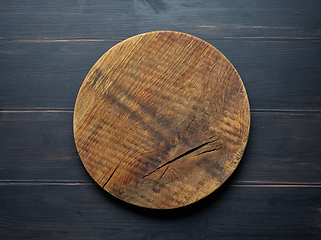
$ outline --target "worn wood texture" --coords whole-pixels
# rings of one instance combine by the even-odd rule
[[[52,182],[56,183],[63,182],[70,183],[77,181],[91,183],[92,181],[84,169],[74,144],[72,127],[73,111],[47,110],[29,110],[25,111],[13,110],[0,112],[0,130],[1,134],[0,143],[0,174],[1,180],[19,184],[25,181],[33,183],[41,181],[45,183]],[[232,175],[233,183],[246,184],[246,183],[261,184],[277,183],[283,185],[289,183],[305,184],[310,183],[314,185],[321,182],[321,163],[319,159],[321,152],[321,142],[317,140],[321,131],[321,113],[296,111],[288,112],[251,112],[251,129],[245,153],[237,169]]]
[[[173,239],[177,240],[194,239],[279,239],[300,240],[304,239],[319,240],[321,235],[320,230],[320,188],[285,187],[242,187],[230,186],[218,189],[213,195],[187,207],[171,210],[153,211],[149,209],[138,208],[115,199],[94,185],[47,186],[27,185],[14,186],[9,185],[1,187],[1,194],[0,223],[0,233],[3,239],[85,239],[91,239],[95,240],[108,238],[112,240],[127,239]]]
[[[86,169],[96,182],[108,192],[125,201],[144,207],[164,209],[182,207],[201,199],[215,190],[232,174],[242,157],[248,138],[250,123],[250,108],[246,92],[241,79],[234,67],[217,49],[203,40],[187,34],[169,31],[159,31],[135,36],[120,43],[105,53],[95,64],[86,77],[77,97],[74,113],[74,131],[76,147]]]
[[[94,40],[78,41],[0,41],[0,71],[5,77],[5,81],[0,82],[2,94],[0,94],[0,105],[2,109],[73,109],[78,90],[90,69],[100,56],[120,41],[107,40],[101,41]],[[208,42],[219,50],[228,58],[238,71],[245,85],[252,109],[305,110],[321,110],[321,71],[320,67],[321,63],[321,41],[256,41],[234,40],[208,40]]]
[[[57,39],[120,38],[127,38],[141,33],[158,30],[168,30],[186,32],[204,39],[223,38],[270,39],[321,39],[321,17],[319,13],[321,4],[318,0],[295,1],[291,0],[272,0],[268,1],[246,0],[242,1],[228,0],[195,0],[191,1],[183,0],[121,0],[117,1],[109,0],[84,1],[78,0],[53,0],[49,1],[37,0],[0,0],[0,21],[1,37],[5,39]]]
[[[0,235],[1,239],[112,239],[287,239],[321,239],[320,217],[321,199],[320,195],[321,171],[320,161],[321,103],[321,39],[320,0],[285,0],[281,1],[235,0],[105,0],[32,0],[0,0]],[[98,186],[84,170],[74,145],[72,126],[73,108],[78,90],[92,65],[105,52],[120,41],[137,34],[157,30],[169,30],[185,32],[201,38],[218,48],[235,66],[244,82],[251,105],[251,128],[248,145],[239,166],[226,183],[206,198],[187,207],[169,211],[155,211],[136,207],[113,198]]]

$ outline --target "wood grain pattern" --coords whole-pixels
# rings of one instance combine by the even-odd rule
[[[311,240],[319,240],[321,236],[320,225],[320,188],[260,188],[228,187],[218,189],[213,195],[187,207],[172,210],[154,211],[133,206],[113,198],[94,185],[88,186],[30,186],[1,186],[1,195],[0,222],[0,233],[3,239],[44,239],[53,240],[60,239],[85,240],[90,239],[95,240],[106,239],[107,235],[109,240],[130,239],[171,239],[175,240],[212,239],[247,239],[251,240],[264,239],[277,239],[300,240],[304,238]],[[246,202],[250,203],[250,207],[243,207]]]
[[[266,1],[248,0],[241,1],[229,0],[195,0],[191,1],[185,0],[123,0],[119,1],[105,0],[84,1],[76,0],[53,0],[49,1],[37,0],[14,0],[10,1],[0,0],[0,21],[1,37],[5,39],[45,39],[120,38],[126,38],[141,33],[158,30],[168,30],[186,32],[205,39],[221,38],[270,39],[321,39],[321,20],[320,13],[321,3],[317,0],[296,1],[290,0],[279,1],[275,0]]]
[[[78,91],[89,70],[101,55],[120,41],[106,40],[99,41],[93,40],[71,41],[0,41],[0,70],[6,81],[0,81],[0,105],[1,109],[39,109],[66,109],[73,110]],[[251,109],[302,110],[321,110],[321,72],[320,68],[321,62],[321,41],[261,41],[217,40],[205,39],[212,45],[219,49],[232,63],[242,77],[251,103]]]
[[[250,112],[246,91],[238,74],[230,62],[215,48],[204,41],[190,35],[176,32],[164,31],[143,34],[128,39],[112,48],[101,57],[89,72],[78,94],[74,115],[74,131],[76,146],[83,163],[89,173],[98,184],[114,196],[136,205],[151,208],[176,208],[190,204],[208,195],[220,186],[234,171],[242,157],[249,134]]]
[[[72,122],[73,112],[45,110],[15,111],[0,111],[0,179],[5,184],[28,181],[35,182],[58,182],[65,181],[69,182],[78,181],[94,183],[85,171],[77,153],[73,139]],[[230,184],[245,183],[272,183],[284,185],[288,183],[313,184],[321,183],[321,164],[320,160],[321,150],[321,142],[314,140],[319,138],[321,130],[321,114],[316,112],[291,112],[251,112],[251,129],[245,153],[237,169],[229,179],[234,179]]]
[[[321,201],[320,194],[321,172],[320,158],[321,152],[321,67],[321,0],[273,0],[269,1],[251,0],[121,0],[117,1],[107,0],[0,0],[0,227],[0,240],[25,239],[166,239],[187,239],[191,240],[220,239],[224,240],[239,239],[255,240],[296,239],[321,240]],[[74,146],[72,126],[73,108],[77,94],[82,82],[92,65],[105,51],[126,38],[138,34],[157,30],[170,30],[184,32],[200,37],[219,49],[233,64],[242,77],[251,105],[251,129],[249,139],[243,158],[236,170],[223,186],[202,200],[183,208],[160,211],[136,207],[114,198],[97,185],[85,171]]]

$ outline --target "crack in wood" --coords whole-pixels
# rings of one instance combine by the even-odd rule
[[[210,150],[204,151],[200,153],[195,155],[196,156],[203,155],[201,154],[208,153],[220,150],[222,147],[222,146],[215,148]]]
[[[212,136],[208,138],[211,139],[217,136],[215,135]],[[219,138],[215,139],[218,140],[218,139]]]
[[[169,166],[167,166],[163,173],[160,177],[159,180],[164,176],[166,171],[168,170]]]
[[[169,167],[168,165],[160,177],[157,182],[154,186],[153,189],[155,189],[160,182],[161,179],[165,174]]]
[[[113,172],[111,174],[106,182],[103,186],[103,188],[106,186],[114,174],[117,169],[119,165],[119,163],[115,168]]]
[[[194,116],[187,127],[186,130],[187,131],[191,125],[194,120],[196,116],[195,114]]]
[[[208,141],[202,144],[197,147],[191,149],[182,154],[171,160],[163,164],[152,171],[148,173],[144,176],[142,177],[144,178],[150,175],[160,169],[180,159],[185,156],[194,152],[205,146],[214,142],[218,140],[220,138],[217,138],[211,141]],[[207,151],[202,152],[204,153]],[[211,151],[210,149],[209,153]],[[164,174],[163,172],[163,174],[162,177]]]

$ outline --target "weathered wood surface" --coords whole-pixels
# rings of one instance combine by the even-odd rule
[[[208,197],[196,203],[183,208],[172,210],[153,211],[135,207],[112,197],[96,185],[48,186],[1,186],[0,233],[3,239],[91,239],[95,240],[102,239],[193,239],[284,239],[298,240],[305,239],[320,239],[320,188],[306,188],[294,187],[288,188],[273,186],[261,188],[253,187],[239,187],[229,186],[221,188]]]
[[[49,1],[35,0],[31,1],[27,0],[0,0],[0,21],[1,37],[5,39],[62,39],[79,38],[126,38],[141,33],[158,30],[169,30],[186,32],[202,38],[211,38],[298,39],[321,39],[321,17],[319,13],[321,6],[320,1],[316,0],[297,1],[287,0],[258,1],[254,0],[237,1],[233,0],[195,0],[191,1],[181,0],[122,0],[118,1],[108,0],[83,1],[79,0],[55,0]]]
[[[156,0],[140,1],[39,1],[12,1],[0,0],[0,118],[0,169],[1,173],[0,200],[0,239],[101,239],[107,236],[111,239],[321,239],[320,216],[320,124],[321,89],[320,82],[320,37],[321,29],[320,0],[301,1],[297,0],[274,1],[212,1],[200,0],[160,1]],[[74,145],[72,131],[72,112],[77,92],[84,78],[92,65],[104,52],[123,39],[141,33],[156,30],[172,30],[186,32],[202,38],[218,48],[233,64],[239,72],[246,87],[252,110],[251,133],[244,157],[237,169],[228,181],[213,194],[196,204],[178,211],[168,212],[148,211],[128,205],[111,197],[95,184],[84,170]]]
[[[55,110],[45,111],[32,111],[12,111],[0,113],[0,130],[1,134],[0,143],[0,162],[1,166],[0,173],[1,180],[12,181],[20,185],[24,180],[34,182],[58,182],[66,180],[67,183],[77,181],[91,183],[93,182],[85,170],[79,158],[74,144],[72,127],[73,111],[59,111]],[[251,112],[251,129],[247,148],[240,164],[232,176],[234,184],[262,184],[277,183],[281,184],[294,183],[303,184],[310,183],[314,185],[321,182],[321,164],[320,160],[321,142],[317,140],[321,131],[321,114],[300,111],[296,112]]]
[[[102,54],[120,41],[101,41],[0,41],[0,70],[6,80],[1,82],[0,105],[2,109],[33,109],[37,108],[48,109],[73,109],[78,91],[89,70]],[[321,110],[321,74],[320,65],[321,41],[255,41],[233,40],[209,40],[208,42],[219,50],[228,58],[238,71],[245,85],[252,109],[268,109]]]
[[[104,54],[94,65],[84,80],[77,97],[74,112],[74,134],[76,146],[81,159],[87,171],[100,186],[113,195],[127,202],[144,207],[162,209],[176,208],[188,205],[201,199],[213,192],[232,174],[242,157],[248,138],[250,126],[250,108],[245,88],[239,75],[227,58],[213,46],[202,40],[188,34],[170,31],[157,31],[134,36],[118,44]]]

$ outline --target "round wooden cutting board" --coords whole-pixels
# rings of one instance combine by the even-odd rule
[[[138,35],[121,42],[106,52],[95,64],[86,77],[79,91],[74,111],[74,138],[79,155],[86,169],[93,179],[105,190],[116,197],[132,204],[148,208],[167,209],[182,207],[200,200],[214,191],[230,176],[240,162],[248,139],[250,123],[250,110],[247,95],[241,79],[234,67],[221,52],[203,40],[187,34],[168,31],[160,31]]]

